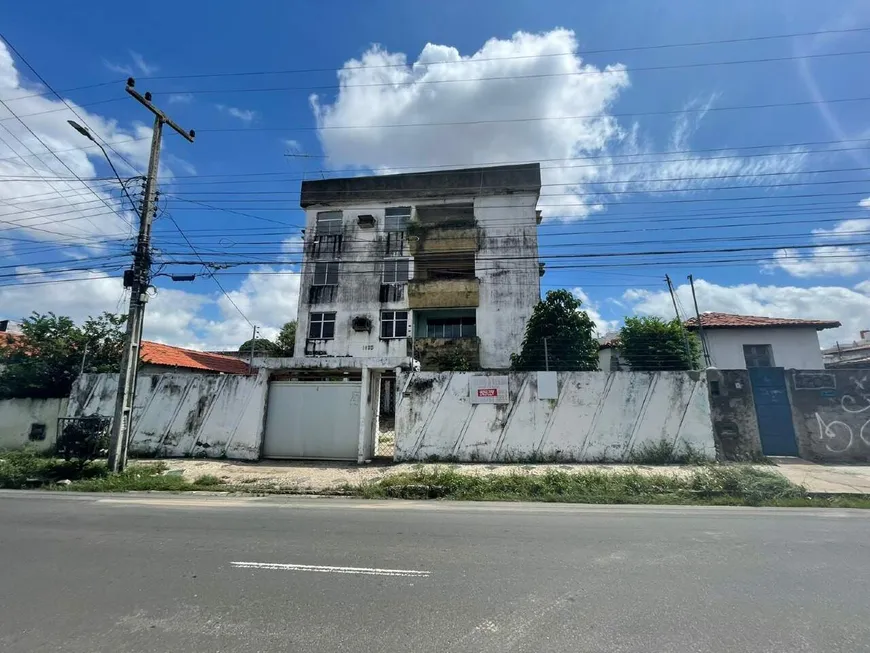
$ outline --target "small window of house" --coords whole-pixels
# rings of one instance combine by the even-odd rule
[[[383,283],[387,284],[402,283],[407,283],[409,278],[409,259],[397,259],[395,260],[388,260],[384,262],[383,279]]]
[[[325,340],[334,338],[335,330],[336,313],[332,312],[312,312],[310,316],[308,334],[308,339],[314,339]]]
[[[334,235],[341,234],[342,228],[343,215],[341,211],[330,211],[326,212],[319,212],[316,217],[316,225],[315,232],[317,236],[328,235]]]
[[[316,262],[315,266],[312,285],[317,286],[333,286],[338,284],[339,262]]]
[[[381,314],[381,338],[389,339],[396,338],[406,338],[408,327],[408,311],[383,311]]]
[[[774,362],[772,350],[772,346],[768,344],[762,345],[743,345],[744,356],[747,368],[768,367],[774,367]]]
[[[390,232],[401,232],[406,230],[411,216],[411,207],[394,207],[385,209],[385,219],[384,230]]]

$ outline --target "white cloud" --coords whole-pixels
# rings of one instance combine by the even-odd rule
[[[158,72],[159,68],[158,66],[147,63],[142,55],[134,51],[130,50],[130,56],[139,72],[146,76],[150,76]]]
[[[146,310],[144,338],[173,345],[198,349],[234,349],[250,337],[251,328],[226,297],[217,288],[209,294],[195,294],[182,289],[162,287],[150,298]],[[97,270],[47,276],[35,268],[16,268],[17,273],[29,273],[20,280],[32,284],[0,286],[0,305],[3,317],[17,322],[35,312],[69,316],[77,323],[103,312],[126,313],[129,296],[123,290],[121,281]],[[239,288],[227,293],[250,321],[261,327],[262,337],[273,338],[285,322],[295,319],[299,288],[299,274],[292,269],[262,267],[245,276]],[[206,317],[207,312],[219,311],[218,319]],[[229,288],[228,277],[220,277],[225,288]],[[54,283],[33,284],[38,281],[54,281]]]
[[[172,93],[168,95],[167,100],[169,104],[190,104],[193,100],[193,95],[190,93]]]
[[[644,141],[638,124],[624,128],[611,113],[611,107],[629,85],[629,71],[618,61],[601,68],[586,63],[577,55],[563,56],[578,49],[573,31],[558,29],[538,34],[518,32],[509,39],[490,39],[474,55],[462,56],[456,48],[429,43],[410,65],[404,55],[373,46],[358,60],[349,60],[338,73],[340,91],[333,102],[313,94],[310,99],[319,129],[318,135],[330,166],[372,169],[381,172],[424,166],[466,166],[541,160],[544,187],[540,204],[545,216],[581,217],[602,208],[603,201],[615,201],[595,192],[620,190],[611,180],[633,181],[673,177],[690,178],[681,185],[696,188],[721,184],[721,180],[703,180],[699,177],[798,170],[803,158],[786,153],[769,159],[722,158],[722,153],[706,157],[649,157],[652,147]],[[715,97],[686,107],[699,110],[677,119],[668,145],[671,149],[688,150],[689,142]],[[383,125],[427,123],[459,123],[475,121],[479,124],[391,128]],[[639,155],[631,165],[614,165],[613,154]],[[663,190],[674,185],[649,183],[631,186],[631,190]],[[755,183],[753,177],[733,183]]]
[[[300,279],[299,273],[292,269],[264,266],[251,271],[244,279],[238,290],[232,290],[227,293],[229,297],[221,295],[216,300],[221,312],[221,319],[197,323],[211,348],[235,347],[251,337],[251,327],[239,311],[249,320],[260,328],[261,337],[274,338],[284,323],[296,318]]]
[[[287,153],[292,154],[301,154],[304,150],[301,144],[297,140],[291,139],[287,139],[282,141],[287,149]]]
[[[144,58],[140,53],[130,50],[129,53],[131,63],[124,63],[112,62],[104,59],[103,64],[108,70],[131,77],[138,73],[148,77],[158,72],[159,67],[146,62]]]
[[[117,122],[88,111],[69,101],[75,112],[49,95],[33,96],[45,89],[30,83],[21,77],[5,44],[0,41],[0,97],[9,108],[0,107],[0,122],[3,140],[0,144],[0,175],[6,179],[0,186],[0,220],[4,220],[3,231],[17,230],[39,240],[68,241],[82,244],[98,236],[127,236],[132,229],[115,211],[125,216],[128,222],[135,222],[135,217],[121,196],[116,182],[78,182],[74,177],[91,178],[109,171],[98,147],[72,129],[67,120],[85,123],[91,133],[108,142],[140,171],[147,167],[151,128],[137,124],[130,129],[122,129]],[[112,154],[122,176],[137,174]],[[11,114],[22,116],[27,128]]]
[[[870,281],[864,281],[852,288],[837,286],[818,286],[807,288],[768,285],[748,284],[725,286],[698,279],[694,282],[700,311],[713,311],[756,316],[835,320],[840,321],[843,326],[837,329],[819,331],[821,346],[827,346],[838,340],[842,342],[855,339],[859,331],[870,327]],[[624,293],[623,298],[637,314],[659,316],[669,319],[674,315],[669,292],[631,289]],[[683,319],[693,314],[691,288],[685,284],[675,289],[680,305],[691,311]]]
[[[248,109],[243,109],[231,106],[220,104],[215,105],[218,110],[238,119],[243,122],[248,124],[255,120],[258,115],[256,111]]]
[[[120,64],[108,61],[109,60],[103,60],[103,64],[109,71],[114,72],[131,77],[135,75],[135,72],[131,66],[127,64]]]
[[[818,276],[850,276],[870,270],[870,264],[867,260],[867,249],[859,246],[843,245],[822,246],[827,242],[845,243],[858,241],[865,242],[870,240],[870,218],[845,220],[837,223],[830,229],[815,229],[811,232],[812,244],[819,245],[808,253],[792,248],[778,249],[774,254],[774,261],[762,264],[762,270],[769,271],[779,268],[796,277],[803,278]],[[870,208],[870,203],[863,199],[858,205],[864,208]]]
[[[619,320],[606,320],[602,318],[598,307],[580,287],[571,289],[571,293],[582,302],[581,310],[585,311],[596,327],[598,337],[602,337],[607,333],[617,330],[619,326]]]

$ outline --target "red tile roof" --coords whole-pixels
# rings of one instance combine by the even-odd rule
[[[248,364],[241,360],[233,357],[211,354],[205,352],[180,348],[148,341],[141,341],[140,360],[144,363],[162,366],[204,370],[229,374],[246,374],[250,371]]]
[[[20,334],[10,332],[2,331],[0,334],[0,347],[9,344],[18,338]]]
[[[706,329],[732,328],[810,327],[820,330],[841,327],[840,321],[812,320],[789,318],[777,318],[741,315],[713,312],[701,313],[701,325]],[[687,329],[696,329],[698,321],[696,317],[683,322]]]

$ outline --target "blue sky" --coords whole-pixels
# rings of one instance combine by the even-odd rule
[[[870,95],[867,79],[870,31],[848,31],[870,26],[870,6],[859,0],[828,3],[800,0],[705,2],[689,0],[402,2],[259,2],[255,11],[232,2],[177,2],[148,16],[135,5],[91,1],[86,12],[66,2],[22,3],[5,12],[2,33],[27,62],[139,171],[147,159],[148,113],[123,92],[123,80],[130,72],[179,123],[198,132],[195,144],[166,135],[161,207],[153,239],[163,261],[195,258],[171,220],[175,220],[204,259],[214,261],[262,260],[262,265],[227,268],[216,275],[245,318],[207,276],[183,285],[161,277],[147,317],[146,336],[175,344],[224,348],[242,341],[254,321],[269,335],[296,312],[295,241],[302,218],[297,206],[299,180],[346,171],[386,170],[541,159],[545,160],[541,256],[549,264],[543,288],[576,288],[604,332],[617,326],[621,316],[636,313],[670,314],[663,278],[666,273],[677,283],[682,308],[690,308],[685,275],[697,278],[701,310],[840,319],[845,326],[827,337],[849,340],[870,323],[865,239],[870,235],[870,208],[858,204],[870,195],[868,101],[842,101]],[[21,97],[46,91],[19,57],[0,62],[0,98],[7,100],[0,131],[1,233],[6,276],[0,278],[0,317],[18,318],[34,309],[83,316],[124,305],[117,280],[129,227],[107,209],[123,210],[117,188],[96,181],[90,189],[69,181],[70,170],[83,179],[110,174],[99,153],[65,125],[70,113],[55,96]],[[396,124],[482,120],[490,124],[395,128]],[[477,54],[478,61],[402,69],[402,63],[447,61]],[[779,246],[784,251],[699,252],[685,250]],[[750,41],[751,37],[821,31],[830,34]],[[337,73],[351,60],[362,61],[342,74],[347,88],[337,89]],[[71,214],[70,193],[92,213]],[[57,278],[86,280],[42,283],[52,268]],[[41,142],[7,111],[19,113]],[[651,47],[726,40],[705,46]],[[769,104],[791,105],[760,109],[728,109]],[[787,248],[830,243],[828,249]],[[118,160],[125,177],[136,174]]]

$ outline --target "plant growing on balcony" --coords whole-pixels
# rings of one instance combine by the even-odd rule
[[[520,371],[593,371],[598,369],[598,341],[594,336],[595,326],[585,311],[580,310],[582,303],[568,290],[560,289],[547,292],[546,298],[538,302],[526,326],[526,330],[520,353],[511,355],[512,369]]]

